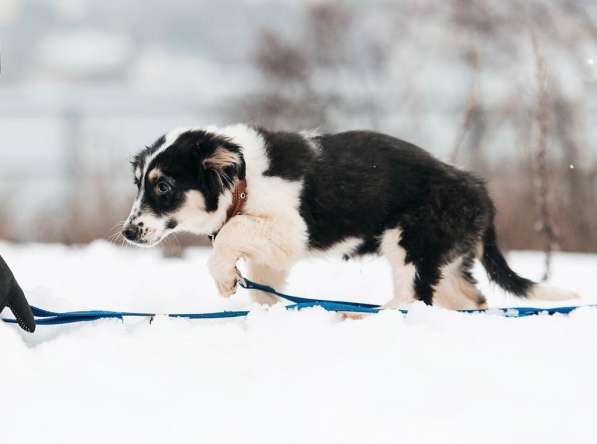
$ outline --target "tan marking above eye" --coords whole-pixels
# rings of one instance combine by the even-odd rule
[[[158,179],[162,176],[162,173],[160,169],[159,168],[155,168],[149,173],[148,178],[151,182],[152,182]]]

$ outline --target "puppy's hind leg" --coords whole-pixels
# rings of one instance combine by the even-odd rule
[[[389,258],[393,268],[395,291],[394,301],[389,302],[391,306],[399,305],[417,300],[421,301],[428,305],[432,305],[435,289],[441,278],[441,270],[442,256],[445,252],[445,247],[438,242],[427,238],[428,233],[423,232],[416,226],[412,226],[385,231],[381,246],[382,251]]]
[[[471,271],[473,263],[473,256],[464,256],[456,259],[442,268],[442,276],[440,281],[436,288],[435,297],[435,301],[441,306],[445,308],[457,310],[468,309],[482,309],[487,307],[485,298],[476,286],[476,281]]]
[[[466,297],[475,304],[477,309],[487,309],[487,300],[486,298],[477,287],[478,283],[472,271],[474,265],[475,255],[476,254],[472,253],[463,257],[461,263],[459,272],[460,280],[460,284]]]
[[[269,266],[249,260],[248,264],[250,279],[256,283],[269,286],[279,291],[283,291],[289,271],[285,269],[275,269]],[[277,297],[259,290],[251,290],[251,296],[254,301],[260,304],[272,305],[278,302],[278,298]]]
[[[389,302],[384,305],[384,308],[398,308],[404,305],[414,302],[415,298],[414,281],[415,283],[416,269],[413,263],[406,263],[406,252],[399,244],[401,236],[401,230],[397,228],[386,231],[383,236],[381,244],[381,253],[386,257],[390,264],[392,273],[393,287],[393,297]]]

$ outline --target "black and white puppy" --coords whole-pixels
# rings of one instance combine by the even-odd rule
[[[123,231],[124,237],[133,244],[154,246],[171,233],[183,231],[199,234],[217,234],[209,267],[220,293],[227,297],[235,292],[237,279],[235,265],[240,258],[247,260],[251,280],[282,290],[290,268],[303,255],[330,251],[348,259],[369,254],[383,255],[391,264],[394,288],[393,297],[386,306],[396,307],[418,300],[457,309],[486,307],[486,300],[477,288],[471,269],[475,259],[480,259],[492,281],[517,296],[535,299],[556,300],[574,297],[573,293],[548,288],[519,276],[510,269],[498,247],[494,222],[494,208],[483,181],[473,175],[437,160],[421,148],[387,135],[364,130],[320,135],[269,131],[244,124],[222,128],[180,129],[166,134],[136,156],[133,165],[138,194]],[[256,292],[253,297],[261,303],[274,303],[276,298]]]

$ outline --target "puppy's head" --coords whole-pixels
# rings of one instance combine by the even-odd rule
[[[191,129],[174,131],[163,136],[136,156],[133,161],[134,180],[138,190],[130,215],[123,227],[122,234],[131,243],[142,246],[154,246],[169,234],[178,231],[186,231],[198,234],[210,234],[218,230],[225,221],[227,211],[232,201],[232,189],[236,181],[245,179],[245,164],[240,147],[222,136],[200,130]]]

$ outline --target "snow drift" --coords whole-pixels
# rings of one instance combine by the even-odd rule
[[[466,315],[415,304],[407,317],[390,311],[358,321],[342,321],[337,315],[317,309],[289,313],[280,306],[269,309],[255,307],[245,320],[193,321],[158,317],[151,326],[144,319],[123,323],[115,319],[71,326],[40,327],[33,337],[0,322],[1,385],[0,430],[3,442],[98,442],[258,442],[430,442],[593,442],[597,436],[597,356],[594,352],[597,333],[597,309],[584,309],[567,316],[509,319],[487,315]],[[219,299],[205,268],[207,252],[192,249],[184,259],[162,259],[156,251],[121,249],[102,242],[78,250],[57,246],[16,246],[0,243],[0,249],[34,305],[55,310],[98,309],[193,312],[250,307],[248,295],[243,291],[229,300]],[[346,263],[331,261],[304,262],[294,270],[289,287],[294,294],[380,303],[388,297],[390,289],[389,271],[381,260]],[[555,259],[554,285],[576,291],[586,296],[579,303],[592,303],[596,256],[559,254]],[[530,277],[539,276],[542,256],[532,253],[517,253],[511,258],[513,268]],[[483,283],[491,305],[521,304]]]

